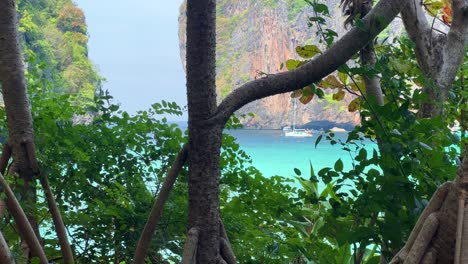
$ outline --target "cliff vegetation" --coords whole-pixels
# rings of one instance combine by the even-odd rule
[[[88,36],[84,13],[70,0],[18,0],[18,9],[20,20],[19,30],[21,34],[21,42],[28,70],[36,64],[41,64],[40,73],[57,91],[74,94],[77,101],[86,104],[92,102],[96,90],[100,85],[102,79],[89,59],[87,46]]]
[[[312,43],[324,49],[324,44],[319,43],[318,31],[315,27],[311,27],[309,17],[314,16],[314,9],[303,0],[264,0],[260,1],[244,0],[233,1],[217,0],[217,78],[218,100],[222,99],[234,89],[249,80],[286,70],[286,67],[280,67],[289,59],[297,59],[296,47]],[[346,107],[353,98],[348,93],[342,102],[333,101],[330,93],[323,99],[315,100],[306,105],[298,104],[296,123],[300,125],[308,124],[315,128],[323,127],[330,128],[335,125],[349,127],[359,123],[359,117],[357,113],[348,112]],[[259,128],[278,128],[292,124],[293,99],[287,94],[282,94],[263,99],[248,105],[240,110],[239,114],[252,113],[256,115],[243,120],[245,126]],[[327,4],[329,8],[331,19],[326,19],[327,27],[335,31],[340,35],[346,31],[343,25],[344,20],[337,0],[328,0]],[[179,34],[182,60],[185,61],[185,11],[186,7],[184,2],[180,9],[179,28]]]

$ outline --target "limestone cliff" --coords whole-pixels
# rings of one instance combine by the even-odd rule
[[[295,49],[297,45],[318,44],[317,28],[308,26],[309,17],[313,15],[313,9],[302,0],[217,0],[217,77],[218,97],[219,101],[233,89],[248,81],[259,77],[259,72],[270,73],[280,72],[280,65],[288,59],[298,58]],[[244,120],[246,126],[260,128],[279,128],[292,123],[292,101],[289,94],[282,94],[254,102],[241,109],[238,113],[254,113],[255,117]],[[346,105],[352,98],[347,94],[344,102],[339,103],[331,100],[331,96],[325,96],[329,99],[315,99],[307,105],[298,104],[298,108],[296,121],[298,125],[306,124],[315,121],[329,121],[335,123],[357,124],[359,120],[358,113],[348,113]],[[339,0],[326,0],[330,11],[330,18],[327,22],[329,27],[334,30],[340,35],[344,34],[343,19],[339,6]],[[181,57],[185,67],[185,26],[186,22],[185,13],[186,8],[185,3],[180,7],[179,30]]]

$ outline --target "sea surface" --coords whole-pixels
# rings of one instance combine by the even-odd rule
[[[352,169],[352,157],[358,153],[351,153],[344,150],[340,144],[331,145],[323,136],[319,144],[315,147],[315,143],[318,136],[322,133],[319,131],[315,132],[313,137],[301,138],[284,137],[282,130],[261,130],[237,129],[225,131],[235,137],[243,150],[250,155],[253,161],[253,166],[260,170],[266,176],[272,176],[277,175],[289,178],[295,177],[294,168],[300,169],[304,178],[309,178],[310,172],[310,162],[312,163],[315,171],[316,172],[325,167],[334,167],[336,160],[342,159],[345,169]],[[364,142],[369,156],[376,145],[374,142],[368,140]],[[334,139],[339,139],[345,142],[348,136],[348,132],[337,132]]]
[[[358,155],[356,153],[345,151],[340,144],[331,145],[329,141],[323,136],[321,141],[315,146],[317,137],[323,133],[322,131],[315,131],[313,137],[300,138],[284,137],[282,130],[242,129],[233,129],[224,131],[235,137],[237,142],[240,146],[252,159],[252,165],[258,169],[263,175],[269,177],[277,175],[289,178],[293,178],[297,176],[294,171],[294,167],[301,171],[304,178],[308,179],[310,174],[310,164],[311,162],[316,173],[321,169],[327,167],[333,168],[335,163],[339,159],[343,160],[344,170],[352,169],[352,157]],[[377,147],[375,143],[369,140],[363,141],[369,156],[373,149]],[[340,140],[345,142],[348,136],[348,132],[335,132],[335,140]],[[183,130],[187,129],[187,122],[174,122]]]

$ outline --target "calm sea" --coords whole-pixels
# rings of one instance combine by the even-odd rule
[[[288,177],[295,177],[294,168],[298,168],[307,179],[309,174],[309,162],[311,162],[316,172],[322,168],[327,167],[333,167],[337,159],[341,158],[344,164],[344,168],[348,169],[352,168],[352,159],[350,153],[342,149],[340,144],[332,145],[324,137],[319,144],[315,147],[316,140],[320,132],[315,132],[314,137],[304,138],[298,138],[284,137],[281,130],[257,130],[240,129],[236,130],[228,130],[227,132],[235,137],[243,150],[252,157],[253,165],[258,169],[266,176],[271,176],[276,175]],[[346,141],[348,135],[347,132],[335,133],[335,138]],[[373,148],[377,145],[370,141],[366,141],[365,144],[370,156]]]
[[[284,137],[282,130],[265,130],[243,129],[236,129],[224,131],[235,137],[240,146],[253,160],[253,166],[260,170],[264,176],[272,176],[277,175],[292,178],[297,175],[294,172],[294,168],[300,169],[305,179],[310,175],[310,167],[309,162],[312,162],[315,172],[325,167],[333,167],[337,159],[341,158],[344,164],[345,169],[352,169],[352,160],[351,156],[358,154],[343,150],[341,144],[332,145],[324,137],[315,148],[315,143],[321,132],[315,132],[313,137],[303,138],[298,138]],[[370,141],[364,141],[368,154],[371,155],[372,151],[376,144]],[[347,131],[335,133],[335,138],[346,141],[348,135]],[[184,130],[188,127],[186,122],[174,122]]]

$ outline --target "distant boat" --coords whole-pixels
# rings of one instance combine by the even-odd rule
[[[346,130],[342,128],[336,127],[334,127],[329,130],[332,132],[346,132]]]
[[[285,137],[312,137],[313,135],[312,131],[311,130],[301,129],[296,129],[295,125],[296,119],[296,99],[293,99],[293,123],[292,128],[289,126],[287,126],[282,129]]]

